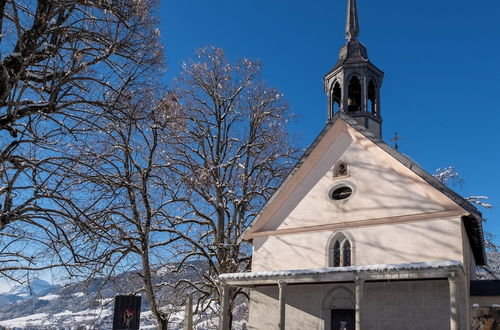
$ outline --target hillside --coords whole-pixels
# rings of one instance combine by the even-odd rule
[[[139,276],[134,273],[125,273],[107,280],[101,278],[93,279],[86,282],[79,282],[61,286],[53,286],[42,280],[37,279],[32,281],[31,288],[26,286],[17,286],[7,293],[0,294],[0,329],[7,328],[38,330],[39,329],[112,329],[114,296],[121,294],[128,294],[138,290],[141,284]],[[216,329],[218,319],[212,310],[204,314],[195,314],[195,321],[196,329]],[[175,309],[166,300],[164,309],[171,311],[171,329],[182,329],[182,322],[184,318],[184,307],[180,306]],[[155,321],[143,294],[142,300],[141,329],[155,329]],[[237,316],[235,322],[235,329],[240,329],[245,322],[240,320],[246,319],[247,307],[246,302],[240,302],[237,307]],[[180,278],[190,278],[195,275],[186,272],[178,274],[166,274],[156,280],[172,282],[176,281]],[[168,291],[164,296],[169,297]]]

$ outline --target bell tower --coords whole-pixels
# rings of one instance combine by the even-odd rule
[[[346,28],[346,44],[341,48],[338,60],[335,66],[325,75],[324,80],[325,91],[328,96],[328,118],[330,119],[339,111],[346,113],[356,120],[378,138],[381,138],[382,132],[382,120],[380,108],[380,89],[382,84],[384,73],[369,61],[366,47],[357,39],[359,35],[359,27],[356,0],[348,0]]]

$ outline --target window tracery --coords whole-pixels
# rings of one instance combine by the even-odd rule
[[[343,266],[350,266],[351,264],[351,247],[350,243],[348,239],[346,239],[343,244]]]
[[[333,255],[334,263],[333,267],[339,267],[341,262],[341,252],[340,245],[339,241],[336,241],[334,247],[333,251],[334,257]]]
[[[347,236],[341,233],[334,237],[330,244],[330,267],[347,267],[352,265],[353,256],[353,252],[351,240]]]

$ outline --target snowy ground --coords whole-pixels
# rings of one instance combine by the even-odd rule
[[[16,328],[25,328],[29,327],[46,328],[58,326],[63,326],[67,329],[73,329],[73,324],[75,330],[78,325],[85,323],[94,323],[96,320],[110,318],[112,315],[112,309],[95,309],[93,310],[86,310],[79,312],[73,312],[67,311],[55,314],[42,313],[34,314],[33,315],[9,320],[0,321],[0,325],[9,328],[15,327]]]
[[[112,324],[113,307],[109,304],[101,308],[74,312],[67,311],[60,313],[53,314],[45,313],[40,313],[13,319],[0,321],[0,326],[8,328],[24,329],[29,328],[30,330],[39,329],[53,329],[55,328],[68,330],[79,329],[110,329]],[[208,313],[194,316],[195,330],[204,330],[217,329],[218,321],[218,317],[212,313]],[[141,312],[141,325],[140,329],[156,329],[154,318],[150,311]],[[182,329],[182,322],[184,318],[184,310],[171,314],[170,319],[171,325],[169,329],[174,330],[178,330]],[[239,330],[246,329],[246,320],[233,322],[233,330]],[[39,298],[47,300],[56,299],[53,295],[48,295]],[[238,309],[245,309],[246,305],[241,305]],[[102,301],[102,303],[107,303],[107,301]]]

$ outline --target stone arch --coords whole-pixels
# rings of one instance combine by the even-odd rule
[[[362,74],[358,72],[354,72],[350,73],[347,77],[348,78],[344,80],[347,82],[349,81],[354,77],[355,77],[361,81],[363,80],[363,74]]]
[[[321,308],[321,317],[323,321],[324,327],[325,330],[330,330],[332,326],[331,321],[332,310],[339,309],[355,309],[355,296],[353,292],[354,288],[350,289],[346,286],[337,286],[332,289],[328,291],[323,300]]]
[[[322,308],[326,310],[339,309],[355,309],[355,297],[353,291],[348,288],[344,286],[339,286],[332,289],[328,292],[323,300]]]

